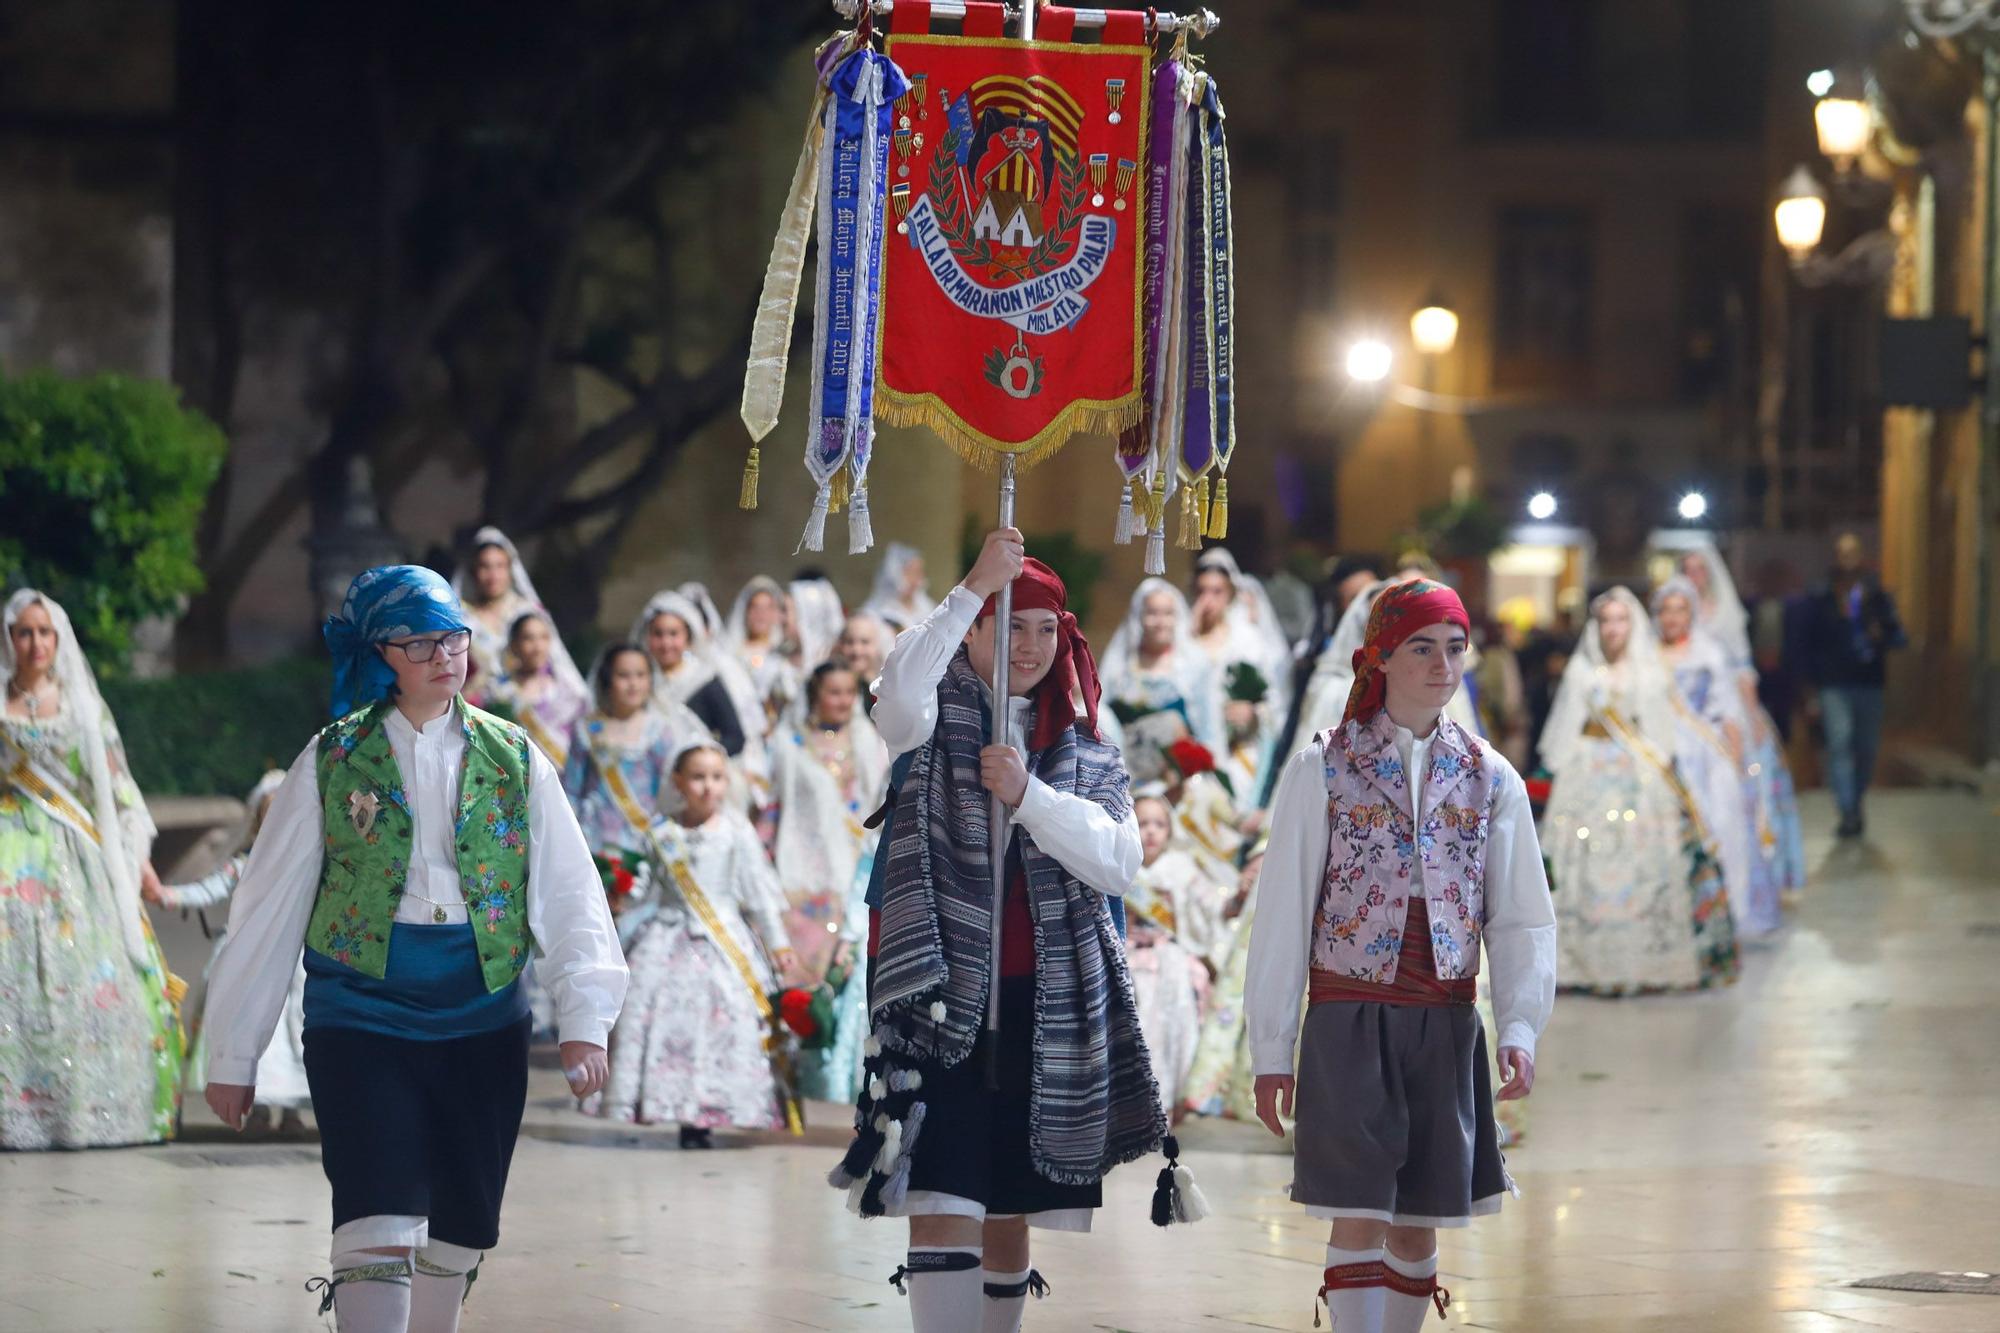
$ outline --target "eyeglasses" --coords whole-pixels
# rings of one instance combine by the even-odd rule
[[[437,638],[417,638],[401,641],[392,641],[388,646],[400,649],[411,663],[424,663],[432,660],[438,648],[442,647],[449,658],[463,655],[469,648],[471,634],[469,630],[462,629],[449,632]]]

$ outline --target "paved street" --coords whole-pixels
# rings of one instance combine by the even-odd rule
[[[1443,1247],[1444,1283],[1456,1293],[1449,1326],[1513,1331],[2000,1330],[2000,1297],[1913,1295],[1852,1289],[1852,1280],[1910,1269],[2000,1269],[2000,887],[1993,872],[1996,820],[1992,804],[1965,794],[1886,792],[1874,803],[1868,844],[1834,846],[1824,794],[1807,796],[1809,852],[1819,878],[1779,942],[1749,955],[1742,984],[1715,994],[1619,1001],[1561,1000],[1548,1036],[1525,1144],[1510,1155],[1524,1198]],[[465,1329],[906,1329],[902,1301],[884,1281],[903,1248],[897,1226],[852,1220],[821,1179],[845,1133],[830,1106],[806,1143],[766,1140],[683,1154],[668,1135],[611,1132],[567,1113],[556,1073],[545,1069],[515,1167],[503,1241],[472,1294]],[[316,1328],[302,1281],[325,1268],[326,1194],[313,1145],[240,1142],[191,1114],[188,1141],[167,1148],[0,1158],[0,1330],[269,1330]],[[1195,1228],[1157,1233],[1145,1218],[1153,1162],[1114,1175],[1097,1235],[1046,1242],[1036,1258],[1054,1293],[1029,1313],[1030,1328],[1170,1331],[1310,1328],[1324,1234],[1283,1199],[1289,1162],[1243,1125],[1193,1127],[1190,1158],[1219,1216]],[[171,939],[181,967],[196,967],[200,942]]]

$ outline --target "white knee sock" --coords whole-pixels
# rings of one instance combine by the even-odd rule
[[[910,1248],[904,1265],[891,1280],[908,1293],[914,1333],[978,1333],[982,1323],[983,1283],[980,1246]]]
[[[1437,1253],[1422,1260],[1405,1260],[1390,1252],[1386,1254],[1387,1283],[1384,1295],[1383,1333],[1418,1333],[1431,1313],[1438,1262]]]
[[[1382,1278],[1383,1249],[1347,1250],[1329,1245],[1326,1250],[1326,1270],[1320,1295],[1326,1304],[1329,1321],[1335,1333],[1382,1333],[1384,1309]]]
[[[411,1260],[405,1257],[348,1253],[335,1259],[332,1278],[320,1289],[325,1293],[320,1313],[332,1308],[339,1333],[406,1333],[411,1303]]]
[[[1027,1298],[1031,1293],[1039,1299],[1049,1291],[1048,1285],[1034,1269],[1003,1272],[988,1269],[983,1271],[984,1292],[983,1315],[980,1333],[1017,1333],[1021,1329]]]
[[[460,1313],[470,1285],[476,1276],[484,1252],[433,1240],[415,1253],[408,1326],[408,1333],[457,1333]]]

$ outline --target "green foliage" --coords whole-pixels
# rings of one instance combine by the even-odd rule
[[[147,795],[242,795],[266,769],[287,767],[318,728],[327,722],[331,670],[322,659],[298,659],[258,668],[144,680],[103,681],[102,690],[124,740],[135,780]]]
[[[1080,623],[1087,624],[1096,586],[1106,559],[1101,552],[1083,546],[1071,532],[1037,534],[1024,531],[1026,553],[1050,567],[1062,580],[1066,588],[1068,609]],[[969,569],[976,560],[988,530],[979,518],[968,514],[961,535],[961,569]]]
[[[1237,662],[1230,665],[1226,672],[1225,685],[1225,696],[1229,701],[1261,704],[1269,695],[1269,685],[1263,673],[1255,666],[1247,662]]]
[[[1508,522],[1486,501],[1477,497],[1432,506],[1418,514],[1418,528],[1402,537],[1402,548],[1422,551],[1441,562],[1474,561],[1484,559],[1506,543]]]
[[[129,653],[131,626],[145,617],[177,611],[180,599],[202,588],[196,538],[202,511],[227,449],[221,432],[200,414],[180,406],[176,390],[164,383],[107,375],[72,380],[47,371],[0,378],[0,508],[8,516],[0,531],[0,585],[38,587],[63,605],[75,625],[79,642],[99,673],[118,675]]]

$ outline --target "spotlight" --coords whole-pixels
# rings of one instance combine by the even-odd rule
[[[1377,383],[1387,378],[1392,367],[1393,355],[1388,345],[1378,340],[1364,339],[1353,344],[1347,352],[1346,369],[1350,378],[1360,383]]]
[[[1558,502],[1552,494],[1546,491],[1541,491],[1534,494],[1527,503],[1527,513],[1537,521],[1546,521],[1554,517],[1558,509]]]
[[[1690,491],[1681,498],[1678,504],[1678,512],[1683,521],[1696,522],[1705,517],[1708,511],[1708,502],[1703,494],[1697,491]]]

